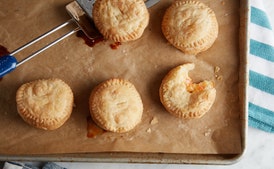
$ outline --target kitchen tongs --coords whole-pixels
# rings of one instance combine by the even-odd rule
[[[37,55],[69,36],[80,30],[82,30],[88,38],[93,39],[98,37],[93,36],[96,35],[100,35],[97,30],[92,21],[92,8],[95,1],[96,0],[76,0],[66,5],[66,9],[69,14],[72,18],[66,22],[58,26],[43,34],[24,45],[18,48],[12,52],[8,55],[2,56],[0,58],[0,78],[12,71],[17,67],[28,61]],[[18,62],[14,55],[26,48],[46,37],[60,29],[63,28],[72,23],[75,23],[79,26],[72,30],[40,49],[25,58]],[[147,8],[149,8],[161,0],[148,0],[144,3],[146,3]]]
[[[85,5],[91,7],[86,7],[92,10],[92,6],[95,1],[96,0],[88,0],[84,3],[83,4],[82,0],[77,0],[72,2],[67,5],[66,4],[66,9],[72,18],[66,22],[52,29],[36,38],[15,50],[8,55],[7,55],[0,57],[0,77],[2,77],[12,71],[17,67],[28,61],[37,55],[69,36],[80,30],[81,30],[90,38],[95,38],[97,37],[92,37],[92,35],[97,34],[93,32],[97,29],[91,25],[91,12],[90,12],[86,14],[81,6]],[[77,27],[60,37],[55,40],[42,48],[33,53],[22,60],[18,62],[14,55],[26,48],[41,40],[46,37],[55,32],[63,28],[72,23],[77,23],[78,27]]]

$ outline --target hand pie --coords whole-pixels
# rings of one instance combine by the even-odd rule
[[[188,76],[188,72],[194,68],[194,63],[188,63],[174,68],[166,75],[162,81],[159,91],[160,99],[163,105],[169,113],[177,117],[184,119],[194,118],[198,118],[202,117],[205,113],[209,111],[215,100],[216,94],[216,90],[212,81],[208,81],[206,80],[199,83],[193,83],[191,78]]]
[[[149,14],[147,9],[143,0],[97,0],[94,4],[92,13],[94,22],[96,26],[103,36],[107,39],[112,40],[116,42],[125,42],[135,40],[141,37],[143,33],[149,22]]]
[[[114,132],[121,133],[129,131],[134,128],[137,124],[141,122],[143,110],[143,106],[141,98],[138,92],[132,83],[126,80],[122,79],[110,79],[98,85],[91,93],[89,102],[90,112],[92,118],[97,125],[105,130]]]
[[[167,40],[174,46],[179,49],[186,54],[191,54],[195,55],[201,52],[206,50],[212,46],[218,35],[218,23],[215,14],[212,9],[200,2],[188,0],[178,0],[173,2],[171,6],[167,9],[164,15],[162,22],[162,31]]]
[[[16,96],[17,107],[19,115],[29,124],[38,128],[46,130],[52,130],[56,129],[60,127],[67,121],[71,114],[73,106],[73,94],[71,89],[66,83],[59,79],[45,79],[41,80],[38,80],[23,84],[17,91]]]

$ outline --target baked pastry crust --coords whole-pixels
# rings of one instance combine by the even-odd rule
[[[198,118],[202,117],[205,113],[209,111],[215,100],[216,94],[216,90],[212,81],[208,81],[206,80],[199,83],[193,83],[191,78],[188,76],[188,72],[194,68],[194,63],[188,63],[174,68],[166,75],[162,81],[159,91],[160,99],[162,103],[168,112],[177,117],[184,119],[194,118]]]
[[[94,4],[92,13],[94,22],[96,26],[103,36],[108,39],[118,42],[123,42],[135,40],[141,37],[143,33],[149,22],[149,13],[147,9],[143,0],[97,0]]]
[[[108,131],[120,133],[126,132],[132,130],[137,124],[141,122],[143,110],[143,104],[140,96],[133,84],[126,80],[122,79],[110,79],[104,82],[103,82],[93,89],[90,96],[89,103],[91,117],[98,126]]]
[[[173,2],[171,6],[167,9],[164,15],[162,22],[162,31],[167,40],[174,46],[179,49],[183,52],[187,54],[191,54],[195,55],[201,52],[206,50],[212,46],[216,39],[218,35],[218,23],[214,11],[204,4],[200,2],[188,0],[178,0]]]
[[[47,79],[37,80],[27,83],[26,83],[19,87],[16,94],[17,109],[19,114],[23,119],[27,123],[38,128],[46,130],[52,130],[56,129],[60,127],[67,121],[71,114],[73,107],[73,94],[71,88],[64,82],[62,80],[53,78],[54,79]]]

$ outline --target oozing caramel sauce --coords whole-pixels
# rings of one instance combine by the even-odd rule
[[[0,46],[0,57],[6,55],[10,54],[10,53],[7,49],[7,48],[1,45]],[[0,78],[0,82],[2,79],[4,78]]]
[[[106,131],[96,125],[93,121],[90,115],[89,117],[88,115],[87,120],[87,137],[90,138],[95,138],[96,136],[101,135],[106,132]]]
[[[91,39],[87,36],[86,35],[83,31],[82,32],[81,30],[77,32],[76,36],[81,38],[86,42],[84,43],[90,47],[93,47],[98,43],[105,40],[103,36],[104,35],[99,34],[101,33],[97,33],[91,36],[95,37]],[[121,42],[115,42],[112,44],[110,44],[111,49],[118,49],[118,48],[121,44]]]
[[[98,43],[102,41],[104,41],[104,37],[100,34],[97,34],[93,36],[96,38],[91,39],[86,36],[84,32],[80,30],[81,31],[78,31],[76,35],[84,40],[86,45],[90,46],[88,47],[92,47],[94,46]]]
[[[113,49],[118,49],[118,48],[121,44],[121,42],[116,42],[112,44],[110,44],[110,47]]]

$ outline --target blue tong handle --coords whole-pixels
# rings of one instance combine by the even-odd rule
[[[8,55],[3,55],[5,56],[1,56],[0,59],[0,78],[12,71],[16,68],[17,62],[16,58],[14,56]]]

